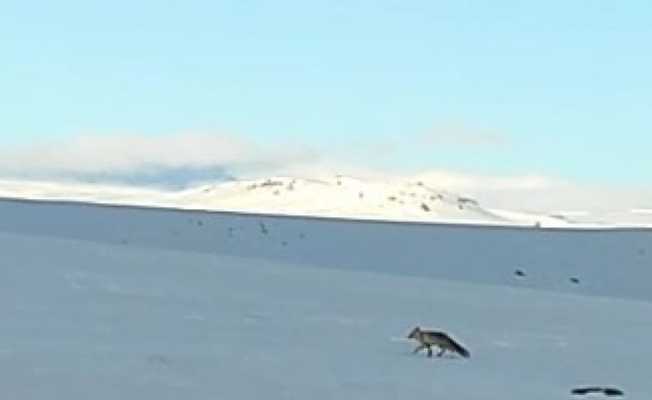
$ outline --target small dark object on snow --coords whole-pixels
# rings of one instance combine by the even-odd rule
[[[592,393],[602,393],[608,396],[624,396],[624,392],[618,388],[606,387],[605,388],[601,387],[593,386],[589,386],[591,387],[575,388],[570,392],[574,395],[584,395]]]
[[[573,278],[570,278],[570,281],[575,284],[579,284],[580,282],[581,281],[577,278],[575,277],[571,277]]]
[[[596,393],[603,392],[603,388],[595,386],[590,387],[576,388],[571,391],[572,394],[577,395],[585,395],[591,393]]]
[[[477,206],[479,205],[477,201],[473,199],[469,198],[461,197],[459,198],[458,199],[458,203],[462,205],[464,204],[468,204]]]
[[[526,276],[525,272],[519,269],[515,270],[514,274],[519,277],[524,277]]]
[[[624,392],[622,390],[615,388],[605,388],[603,391],[604,394],[608,396],[624,396]]]

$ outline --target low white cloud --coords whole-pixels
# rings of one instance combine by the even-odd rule
[[[485,175],[455,172],[444,170],[432,170],[415,175],[415,178],[431,182],[436,182],[446,187],[461,191],[505,190],[544,190],[560,183],[559,181],[544,176],[536,175],[505,176]]]
[[[473,197],[486,206],[498,208],[526,210],[538,212],[545,211],[593,211],[606,212],[614,210],[622,210],[652,206],[652,188],[617,187],[612,185],[595,185],[567,180],[560,178],[538,175],[497,176],[465,173],[437,170],[414,175],[414,179],[420,180],[441,188]]]
[[[308,177],[342,174],[372,179],[404,179],[425,182],[435,187],[475,198],[487,207],[539,211],[572,210],[584,211],[641,208],[652,209],[652,188],[625,188],[593,186],[538,174],[524,174],[516,176],[498,176],[442,170],[419,171],[391,170],[384,167],[370,166],[368,157],[345,158],[343,153],[329,149],[315,149],[299,142],[288,139],[265,144],[233,135],[202,133],[188,133],[168,136],[124,135],[98,136],[83,136],[58,142],[38,143],[20,148],[6,148],[0,151],[0,176],[49,178],[141,174],[145,171],[189,169],[192,176],[194,169],[205,169],[200,179],[209,180],[214,167],[237,177],[262,177],[276,175]],[[488,136],[478,142],[500,144],[502,139],[494,141]],[[472,140],[467,136],[463,141]]]
[[[257,165],[262,166],[283,166],[298,162],[304,162],[315,155],[308,149],[299,147],[288,142],[279,143],[275,146],[262,146],[252,141],[233,135],[193,133],[165,136],[125,135],[87,135],[59,141],[33,143],[25,146],[6,149],[0,153],[0,174],[87,174],[136,172],[148,169],[165,168],[197,168],[218,166],[238,168]]]

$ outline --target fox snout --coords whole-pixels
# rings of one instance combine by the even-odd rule
[[[418,331],[419,333],[420,329],[418,326],[411,331],[407,337],[407,338],[412,339],[417,339]]]

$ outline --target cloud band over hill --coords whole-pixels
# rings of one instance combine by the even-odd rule
[[[508,208],[524,208],[534,210],[576,209],[603,210],[618,208],[652,208],[652,188],[621,188],[582,184],[526,171],[519,175],[505,176],[440,169],[391,169],[366,162],[351,156],[368,150],[353,145],[348,151],[342,151],[343,144],[332,149],[311,147],[296,140],[287,139],[271,143],[249,140],[237,135],[201,133],[186,133],[165,136],[129,135],[86,135],[55,142],[41,142],[5,149],[0,152],[0,177],[7,178],[50,180],[79,180],[87,182],[183,187],[197,182],[220,181],[241,178],[286,175],[303,177],[345,174],[363,177],[423,180],[432,185],[477,198],[485,205]],[[505,142],[497,139],[489,142],[492,146]],[[463,136],[465,142],[472,136]]]

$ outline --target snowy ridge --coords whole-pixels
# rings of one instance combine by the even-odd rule
[[[428,221],[456,220],[463,221],[506,222],[506,220],[482,208],[475,200],[432,188],[422,183],[400,182],[366,181],[344,176],[337,176],[330,179],[302,179],[283,177],[277,177],[259,180],[232,182],[215,185],[208,185],[179,194],[178,201],[180,205],[202,208],[238,211],[302,215],[389,219],[397,220]]]
[[[97,205],[89,203],[15,200],[0,200],[0,231],[153,248],[248,257],[334,269],[357,270],[486,284],[534,288],[571,293],[651,300],[649,266],[652,261],[652,228],[558,228],[458,223],[433,223],[336,218],[322,218],[249,213],[220,212],[166,208]],[[528,278],[516,276],[517,270],[523,271]]]
[[[652,227],[652,213],[645,209],[627,210],[616,210],[607,214],[594,215],[587,211],[551,211],[547,213],[522,211],[516,208],[511,210],[496,209],[483,205],[475,199],[445,190],[432,183],[415,180],[366,180],[343,176],[331,176],[312,179],[289,177],[278,177],[207,184],[176,191],[88,184],[0,181],[0,197],[45,200],[62,200],[109,204],[115,204],[238,212],[380,220],[427,222],[444,222],[477,224],[588,228],[608,227]]]

